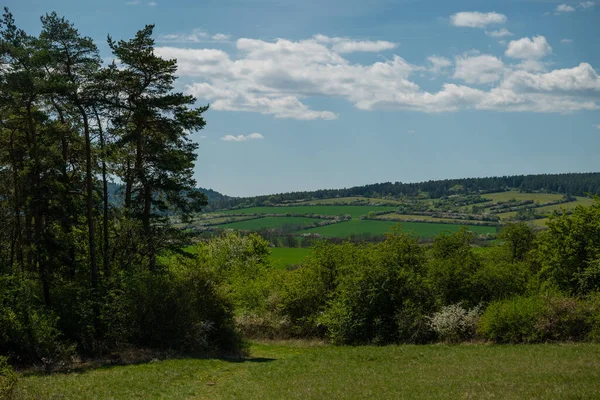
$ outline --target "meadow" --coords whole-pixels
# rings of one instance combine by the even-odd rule
[[[598,398],[600,394],[600,344],[488,345],[484,344],[438,345],[365,346],[355,347],[325,345],[319,342],[289,341],[253,343],[248,358],[238,359],[216,358],[188,358],[160,360],[134,365],[101,367],[51,375],[24,374],[17,388],[16,399],[170,399],[332,399],[336,398],[355,399],[375,398],[380,399],[419,399],[496,398],[507,399],[540,398],[557,399]]]
[[[299,228],[303,226],[308,225],[322,221],[323,220],[303,217],[266,217],[264,218],[260,218],[249,220],[229,223],[225,223],[218,225],[219,228],[251,231],[263,229],[278,228],[286,226]]]
[[[282,269],[286,269],[287,267],[300,264],[305,257],[310,254],[311,250],[310,248],[292,248],[281,247],[277,248],[271,248],[271,259],[275,268]]]
[[[473,226],[453,224],[428,223],[410,222],[398,222],[374,220],[351,220],[327,226],[309,229],[304,232],[309,233],[318,233],[327,237],[347,237],[356,234],[382,235],[390,231],[392,227],[400,225],[403,231],[412,235],[424,237],[431,237],[436,236],[443,232],[455,232],[464,227],[478,234],[495,233],[497,227],[483,226]]]

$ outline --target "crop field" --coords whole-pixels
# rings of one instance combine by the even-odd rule
[[[315,206],[303,205],[305,206],[268,207],[256,207],[231,210],[220,212],[222,214],[306,214],[313,214],[330,215],[335,216],[348,214],[355,218],[368,214],[371,211],[381,211],[396,210],[396,207],[384,206],[329,206],[325,205]]]
[[[271,248],[271,259],[275,268],[284,269],[292,265],[296,265],[300,264],[305,257],[311,252],[311,248]]]
[[[352,220],[328,226],[309,229],[304,232],[310,233],[318,233],[327,237],[347,237],[356,234],[362,234],[381,235],[390,231],[392,227],[397,226],[398,222],[371,220]],[[454,232],[459,230],[464,226],[477,234],[496,233],[496,228],[487,226],[473,226],[453,224],[420,223],[418,222],[401,222],[400,225],[403,231],[417,236],[428,237],[436,236],[445,231]]]
[[[390,213],[392,214],[387,214],[376,217],[376,219],[385,220],[392,220],[405,221],[411,219],[415,219],[436,222],[434,221],[447,222],[455,222],[459,221],[464,222],[468,222],[468,220],[459,220],[448,218],[438,218],[430,216],[424,215],[416,215],[404,214]]]
[[[293,342],[255,343],[250,347],[250,356],[244,359],[208,358],[185,358],[122,366],[109,366],[67,373],[47,375],[23,375],[17,387],[16,399],[70,399],[75,400],[116,399],[283,399],[464,399],[500,398],[505,399],[591,399],[600,397],[600,344],[490,345],[422,345],[337,347],[311,342]]]
[[[265,217],[255,219],[218,225],[219,228],[251,231],[268,228],[279,228],[285,226],[291,226],[300,227],[317,222],[321,222],[323,220],[303,217]]]
[[[541,207],[535,209],[540,215],[545,213],[549,214],[556,210],[560,212],[561,209],[571,210],[578,206],[591,206],[593,203],[593,199],[589,198],[578,197],[576,201],[560,204]]]

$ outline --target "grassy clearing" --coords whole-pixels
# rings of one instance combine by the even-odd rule
[[[271,248],[271,258],[275,267],[279,269],[284,269],[292,265],[297,265],[301,263],[304,258],[310,253],[311,249],[309,248]]]
[[[491,398],[514,399],[532,398],[565,399],[600,397],[600,345],[585,344],[496,346],[490,345],[457,345],[336,347],[303,342],[253,344],[250,357],[236,362],[219,359],[177,359],[136,365],[107,367],[76,373],[22,377],[17,390],[17,399],[229,399],[237,398],[252,399],[325,399],[329,398],[360,399],[368,398],[389,399],[424,399]]]
[[[219,213],[226,214],[288,214],[306,214],[339,215],[343,215],[350,214],[354,219],[367,214],[371,211],[396,210],[396,207],[382,206],[329,206],[325,205],[317,206],[312,206],[306,205],[304,206],[270,207],[256,207],[241,209],[224,211]]]
[[[390,231],[393,226],[398,226],[398,222],[371,220],[352,220],[332,225],[310,229],[305,231],[308,233],[318,233],[324,236],[335,237],[347,237],[353,234],[362,234],[381,235]],[[417,236],[428,237],[436,236],[445,231],[453,232],[459,230],[464,226],[478,234],[492,233],[496,233],[496,228],[487,226],[475,226],[451,224],[421,223],[417,222],[401,222],[400,225],[403,231]]]
[[[492,200],[495,202],[504,201],[508,201],[512,199],[519,201],[528,200],[532,200],[538,203],[561,200],[564,196],[560,194],[534,193],[523,193],[516,191],[507,191],[505,192],[491,193],[482,195],[482,197]]]
[[[260,218],[249,220],[229,223],[218,225],[219,228],[251,231],[268,228],[280,228],[284,226],[291,226],[300,227],[322,221],[318,219],[299,217],[266,217],[264,218]]]

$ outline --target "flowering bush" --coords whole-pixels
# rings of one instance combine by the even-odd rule
[[[450,342],[457,342],[472,338],[475,334],[478,321],[482,313],[481,307],[477,306],[471,309],[464,308],[460,302],[456,304],[443,307],[440,311],[435,313],[430,317],[428,317],[430,328],[437,334],[440,339]]]

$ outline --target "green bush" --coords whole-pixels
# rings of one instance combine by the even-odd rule
[[[410,340],[419,341],[421,337],[415,337],[416,328],[423,325],[428,305],[432,302],[428,301],[429,294],[423,281],[424,257],[423,250],[415,239],[407,235],[396,232],[388,237],[385,242],[379,245],[367,245],[360,247],[361,251],[353,256],[347,265],[343,266],[333,298],[319,320],[327,329],[328,336],[333,343],[355,344],[368,343],[379,344]]]
[[[7,357],[0,356],[0,400],[8,399],[12,398],[12,394],[15,386],[17,382],[17,376],[10,365],[8,364]]]
[[[48,367],[67,360],[70,356],[73,349],[62,340],[62,335],[57,326],[58,318],[54,313],[43,306],[35,293],[40,293],[34,281],[30,281],[11,276],[0,276],[0,354],[6,354],[16,363],[40,363]]]
[[[481,307],[479,306],[469,309],[465,309],[460,303],[454,305],[446,306],[428,318],[430,327],[437,335],[439,339],[449,342],[458,342],[470,339],[474,337],[479,319],[481,315]]]
[[[491,303],[482,316],[479,326],[479,333],[483,338],[501,343],[530,343],[548,341],[567,341],[593,339],[598,331],[598,322],[599,304],[591,300],[584,301],[576,298],[566,297],[558,293],[549,293],[528,297],[518,297]]]
[[[536,329],[536,324],[537,318],[541,313],[544,305],[538,297],[517,297],[509,300],[502,300],[491,303],[487,308],[482,316],[478,330],[480,335],[485,339],[492,340],[498,343],[527,343],[536,342],[541,339],[539,334]]]

